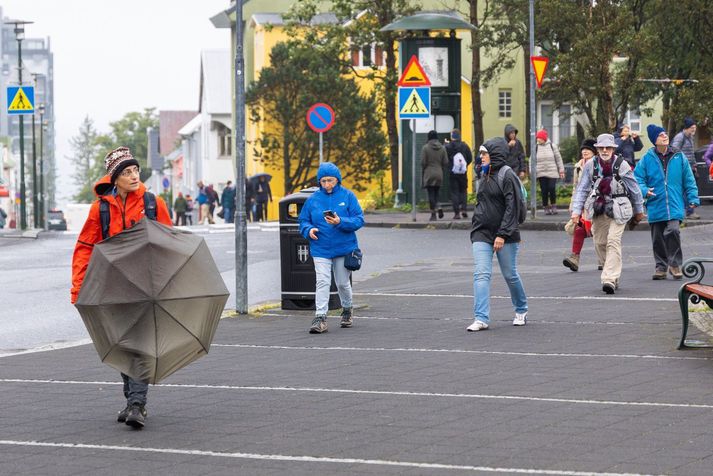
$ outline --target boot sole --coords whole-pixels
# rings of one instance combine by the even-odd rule
[[[602,286],[602,290],[607,294],[610,295],[615,294],[615,286],[608,284],[606,284]]]
[[[145,425],[145,423],[143,422],[131,419],[127,419],[125,423],[133,428],[138,429],[142,429]]]
[[[326,329],[322,330],[316,329],[312,329],[312,327],[309,331],[310,334],[319,334],[324,333],[329,331]]]
[[[571,270],[571,271],[576,272],[578,271],[578,266],[576,266],[572,263],[571,263],[567,259],[563,260],[563,265]]]
[[[342,328],[351,328],[353,324],[351,323],[341,323],[340,326]]]

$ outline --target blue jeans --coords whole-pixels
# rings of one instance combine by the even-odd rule
[[[128,405],[139,404],[137,405],[145,406],[147,401],[148,383],[140,381],[121,373],[123,384],[123,391]]]
[[[225,207],[223,207],[224,215],[224,223],[234,223],[234,216],[235,210],[231,208]]]
[[[330,295],[331,279],[333,274],[341,304],[343,308],[352,308],[352,290],[350,280],[351,271],[344,267],[344,257],[338,257],[330,259],[315,257],[313,258],[316,275],[316,292],[315,296],[316,316],[323,316],[327,314]]]
[[[490,301],[490,285],[492,272],[493,252],[493,245],[485,242],[476,242],[472,243],[474,262],[474,279],[473,283],[474,293],[474,318],[485,323],[489,323]],[[501,250],[496,253],[500,269],[510,290],[511,300],[516,313],[524,313],[528,311],[527,299],[521,279],[517,271],[517,257],[519,249],[519,243],[506,243]]]

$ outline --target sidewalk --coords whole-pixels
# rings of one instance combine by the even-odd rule
[[[365,212],[365,227],[432,229],[452,229],[465,230],[471,228],[472,208],[468,212],[468,218],[456,220],[452,218],[454,212],[444,209],[444,218],[436,221],[429,221],[431,212],[417,212],[416,221],[413,221],[410,213],[383,211],[375,211]],[[523,230],[562,231],[569,218],[568,210],[560,208],[558,215],[545,215],[544,210],[538,209],[534,219],[529,212],[526,220],[519,228]],[[696,213],[701,216],[700,220],[686,220],[686,226],[696,226],[713,224],[713,206],[708,203],[696,209]],[[649,230],[648,223],[645,219],[637,226],[636,230]]]
[[[24,231],[17,229],[12,229],[5,227],[7,228],[0,229],[0,238],[21,238],[36,239],[40,233],[45,231],[42,229],[28,229]]]

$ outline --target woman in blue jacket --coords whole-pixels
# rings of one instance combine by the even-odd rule
[[[328,330],[326,320],[332,274],[333,272],[342,308],[340,325],[344,328],[352,327],[352,290],[350,280],[351,272],[344,267],[344,257],[359,247],[355,231],[364,225],[363,213],[354,193],[343,187],[341,173],[335,164],[326,162],[320,165],[317,176],[320,188],[305,203],[299,215],[299,227],[301,235],[310,241],[310,252],[314,262],[316,277],[316,292],[315,296],[316,314],[308,332],[320,334]]]
[[[695,179],[685,156],[669,146],[669,137],[662,127],[652,124],[647,127],[647,134],[654,147],[648,150],[635,169],[634,174],[646,203],[648,221],[651,231],[655,268],[652,280],[665,280],[668,270],[674,279],[682,279],[681,267],[682,255],[679,225],[684,219],[686,207],[697,207],[700,203]]]

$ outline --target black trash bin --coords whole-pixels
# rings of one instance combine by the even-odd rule
[[[316,277],[308,240],[300,235],[298,217],[304,203],[318,188],[311,187],[285,197],[279,201],[281,276],[281,309],[298,310],[315,310],[315,299]],[[341,308],[336,286],[332,277],[328,309],[336,309]]]

